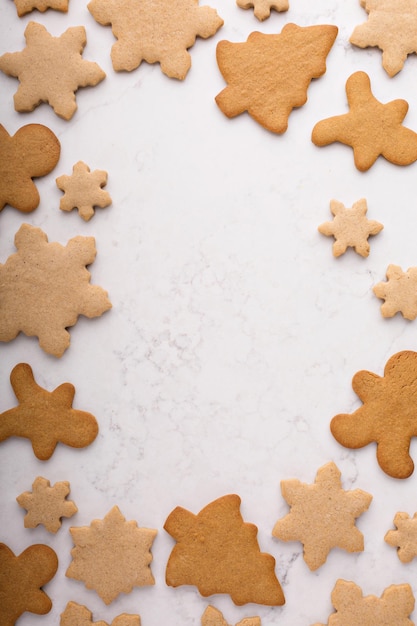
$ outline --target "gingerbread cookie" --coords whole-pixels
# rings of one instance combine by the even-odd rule
[[[330,425],[331,431],[336,440],[345,447],[354,449],[361,448],[373,442],[377,443],[377,460],[383,471],[394,478],[407,478],[414,472],[414,464],[409,452],[411,438],[417,437],[417,352],[403,351],[395,354],[388,360],[382,377],[368,371],[361,371],[355,374],[352,383],[353,389],[363,403],[361,407],[351,414],[341,414],[334,417]]]
[[[102,189],[107,183],[107,172],[100,170],[95,170],[91,172],[89,167],[81,161],[74,164],[72,176],[62,175],[55,180],[58,188],[65,193],[60,202],[60,209],[64,211],[70,211],[77,208],[80,216],[86,221],[90,220],[93,216],[95,207],[105,208],[110,205],[112,201],[109,193]]]
[[[386,273],[387,281],[378,283],[373,287],[373,291],[377,297],[385,301],[380,308],[383,317],[388,318],[393,317],[396,313],[400,312],[405,319],[414,320],[417,316],[417,267],[411,267],[405,272],[398,266],[392,264],[388,266]]]
[[[396,530],[389,530],[383,539],[390,545],[397,548],[397,555],[401,562],[406,563],[411,562],[417,555],[417,513],[415,513],[412,519],[407,513],[399,512],[394,516],[394,525],[396,526]]]
[[[32,369],[28,364],[20,363],[13,368],[10,378],[12,386],[19,403],[17,407],[8,410],[0,414],[0,442],[12,436],[30,438],[35,455],[41,460],[48,460],[52,455],[58,442],[77,448],[88,446],[97,437],[98,427],[95,417],[89,413],[71,408],[75,392],[74,386],[69,383],[65,383],[56,388],[53,392],[49,392],[38,385],[34,379]]]
[[[109,626],[106,622],[100,620],[99,622],[93,622],[93,617],[91,611],[86,607],[70,601],[61,615],[60,626]],[[141,626],[140,615],[135,615],[121,614],[112,621],[111,626]]]
[[[0,70],[10,76],[18,78],[20,85],[14,97],[15,110],[21,112],[33,111],[42,102],[48,102],[56,114],[66,120],[71,119],[77,109],[75,94],[79,87],[94,86],[105,78],[105,73],[96,63],[88,61],[82,58],[82,53],[86,43],[86,32],[83,26],[69,28],[59,37],[54,37],[50,35],[44,26],[35,22],[29,22],[25,31],[26,47],[23,51],[3,54],[0,58]]]
[[[91,0],[88,5],[88,9],[96,21],[103,26],[111,25],[113,34],[118,41],[112,47],[111,56],[113,67],[116,71],[133,71],[144,61],[151,64],[159,62],[162,72],[172,78],[184,80],[191,66],[191,57],[187,50],[193,46],[197,36],[207,39],[214,35],[224,23],[215,10],[207,6],[200,7],[197,0],[177,0],[173,3],[162,0]]]
[[[54,133],[48,128],[40,124],[29,124],[20,128],[14,135],[10,136],[4,127],[0,124],[0,211],[7,204],[23,212],[31,212],[39,206],[40,197],[33,178],[44,176],[54,169],[60,157],[60,142]]]
[[[336,38],[338,30],[336,26],[324,25],[301,27],[294,24],[286,24],[280,34],[263,34],[259,32],[252,32],[245,43],[218,42],[216,53],[219,68],[228,86],[219,93],[215,99],[218,106],[227,117],[232,118],[246,111],[256,121],[268,130],[277,133],[283,133],[287,130],[289,116],[293,108],[303,106],[307,100],[307,90],[312,79],[322,76],[326,70],[326,58]]]
[[[24,520],[24,524],[25,528],[34,528],[41,524],[50,532],[56,533],[61,526],[61,518],[64,517],[68,518],[74,515],[78,510],[74,502],[67,500],[70,490],[70,486],[68,481],[58,482],[51,486],[49,480],[42,477],[37,477],[32,486],[32,492],[27,491],[19,495],[16,499],[19,505],[27,511]]]
[[[243,521],[240,511],[240,498],[236,495],[227,495],[209,504],[196,515],[180,507],[173,510],[164,524],[164,528],[177,542],[172,551],[166,569],[166,581],[168,585],[175,587],[182,585],[195,585],[204,597],[221,592],[229,594],[236,605],[241,605],[251,602],[273,606],[284,604],[285,600],[281,587],[275,574],[275,560],[271,555],[260,552],[257,540],[257,527]]]
[[[333,236],[335,240],[333,247],[333,256],[338,257],[345,253],[348,247],[352,247],[360,256],[366,257],[369,255],[370,247],[368,240],[369,236],[378,234],[383,228],[382,224],[374,220],[370,220],[366,219],[367,207],[366,199],[362,199],[353,204],[352,208],[346,208],[342,203],[332,199],[329,206],[334,218],[332,222],[325,222],[318,227],[319,232],[327,236]]]
[[[415,0],[360,0],[361,5],[369,15],[367,22],[355,28],[350,38],[351,43],[361,48],[376,47],[382,49],[382,65],[390,77],[396,75],[403,67],[408,55],[417,52],[417,4]]]
[[[209,605],[204,612],[201,619],[201,626],[230,626],[226,621],[220,611],[214,607]],[[261,626],[261,621],[259,617],[248,617],[250,618],[245,618],[239,621],[235,626]]]
[[[395,100],[385,104],[381,103],[373,96],[368,75],[364,72],[359,71],[349,77],[346,84],[346,90],[349,107],[349,113],[322,120],[315,125],[312,132],[312,140],[315,145],[322,147],[337,142],[353,147],[355,165],[359,171],[367,171],[375,162],[380,155],[392,163],[398,165],[409,165],[417,160],[417,133],[403,126],[402,123],[408,111],[408,103],[404,100]]]
[[[384,590],[381,598],[371,595],[364,597],[360,588],[354,583],[338,579],[332,593],[332,602],[336,612],[329,617],[327,626],[368,626],[385,625],[400,626],[410,626],[414,625],[408,618],[413,611],[415,602],[411,587],[407,584],[393,585]],[[326,626],[318,623],[312,626]]]
[[[14,626],[16,621],[23,613],[28,612],[41,615],[48,613],[52,607],[52,602],[42,588],[54,577],[58,567],[58,560],[55,552],[48,545],[36,544],[29,547],[17,556],[4,543],[0,543],[0,620],[1,626]]]
[[[21,17],[35,9],[42,13],[46,11],[47,9],[51,9],[66,13],[68,9],[69,0],[14,0],[16,7],[18,16]]]
[[[254,9],[254,15],[258,20],[263,21],[270,17],[271,9],[272,9],[278,12],[286,12],[289,8],[289,4],[288,0],[236,0],[236,4],[241,8],[246,10],[252,8]]]
[[[284,541],[301,541],[304,548],[304,559],[310,569],[314,571],[324,564],[328,554],[333,548],[338,547],[350,552],[363,551],[364,545],[363,534],[355,527],[355,520],[368,509],[372,499],[371,495],[359,489],[346,491],[342,488],[340,471],[334,463],[330,462],[319,469],[314,484],[305,484],[296,479],[285,480],[281,481],[281,490],[284,498],[290,506],[290,512],[275,524],[272,532],[273,536]]]
[[[55,242],[49,243],[46,234],[40,229],[23,223],[15,237],[16,253],[11,255],[4,264],[0,264],[0,315],[2,322],[0,329],[0,341],[7,342],[12,340],[21,332],[28,336],[35,336],[39,338],[39,345],[48,353],[60,358],[70,343],[70,335],[67,328],[76,324],[79,314],[91,318],[99,316],[112,307],[105,290],[100,287],[90,284],[90,274],[86,267],[94,262],[96,254],[94,238],[81,236],[71,239],[65,247]]]
[[[83,582],[87,588],[95,590],[105,603],[109,604],[121,593],[130,593],[134,587],[154,585],[155,581],[150,568],[150,564],[152,560],[151,547],[157,533],[156,529],[138,528],[136,521],[127,521],[121,513],[118,507],[114,506],[103,520],[93,520],[89,527],[72,527],[70,530],[75,546],[71,551],[72,561],[66,572],[66,576]]]

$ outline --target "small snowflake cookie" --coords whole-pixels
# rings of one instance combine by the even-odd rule
[[[108,626],[106,622],[102,621],[94,623],[91,611],[86,607],[70,601],[61,615],[60,626]],[[122,614],[112,620],[111,626],[141,626],[140,615]]]
[[[394,520],[395,530],[389,530],[383,539],[390,545],[397,548],[397,554],[399,559],[404,563],[411,562],[417,555],[417,513],[411,518],[406,512],[399,512],[395,515]]]
[[[330,210],[334,217],[333,221],[326,222],[317,227],[320,233],[327,236],[333,236],[335,240],[333,247],[333,255],[336,257],[343,255],[349,247],[353,248],[357,254],[363,257],[369,256],[370,247],[368,240],[369,236],[378,234],[383,228],[382,224],[374,220],[370,220],[366,219],[367,207],[366,199],[362,199],[353,204],[352,208],[347,208],[340,202],[333,200],[330,203]]]
[[[405,272],[398,266],[392,264],[388,266],[386,273],[387,281],[380,282],[373,287],[373,291],[376,296],[384,301],[380,308],[383,318],[390,318],[400,312],[405,319],[414,320],[417,316],[417,267],[411,267]]]
[[[223,616],[221,612],[213,606],[209,605],[204,612],[201,618],[201,626],[231,626],[226,621]],[[248,617],[250,618],[245,618],[239,621],[235,626],[261,626],[261,619],[258,617]]]
[[[86,221],[90,220],[93,216],[95,207],[105,208],[110,205],[112,201],[109,193],[102,189],[107,183],[107,172],[100,170],[95,170],[91,172],[89,167],[84,162],[80,161],[73,166],[73,171],[72,175],[62,175],[56,179],[57,186],[64,194],[60,201],[60,209],[64,211],[70,211],[74,209],[78,209],[79,215]]]
[[[16,499],[19,505],[27,511],[24,520],[24,524],[25,528],[34,528],[42,524],[49,532],[56,533],[61,526],[61,518],[64,517],[68,518],[74,515],[78,510],[73,501],[67,500],[70,490],[70,486],[68,481],[64,481],[58,482],[51,486],[49,480],[42,477],[37,477],[32,486],[32,492],[27,491],[19,495]]]
[[[241,8],[246,10],[253,8],[255,17],[259,20],[262,21],[270,17],[271,9],[272,9],[278,12],[286,12],[289,8],[289,4],[288,0],[236,0],[236,4]]]

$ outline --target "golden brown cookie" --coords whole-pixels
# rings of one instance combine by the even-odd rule
[[[159,62],[162,72],[172,78],[184,80],[191,66],[191,57],[187,50],[194,45],[197,36],[205,39],[214,35],[224,23],[215,10],[207,6],[199,7],[199,0],[177,0],[171,3],[163,0],[91,0],[88,5],[88,9],[96,21],[103,26],[111,25],[113,34],[117,41],[112,47],[111,56],[113,67],[116,71],[133,71],[144,61],[151,64]]]
[[[59,37],[54,37],[50,35],[44,26],[35,22],[29,22],[25,30],[26,48],[20,52],[6,53],[0,57],[0,70],[10,76],[18,78],[20,85],[14,97],[15,111],[26,112],[32,111],[43,102],[48,102],[56,114],[67,120],[71,119],[77,109],[75,93],[79,87],[94,86],[105,78],[105,73],[96,63],[88,61],[82,58],[82,53],[86,43],[86,32],[83,26],[69,28]]]
[[[95,590],[105,603],[109,604],[121,593],[130,593],[134,587],[154,585],[155,581],[150,568],[150,564],[152,560],[151,547],[157,533],[156,529],[138,528],[136,521],[127,521],[121,513],[118,507],[114,506],[103,520],[93,520],[89,527],[72,527],[70,530],[75,546],[71,551],[72,561],[66,572],[66,576],[83,582],[87,588]]]
[[[414,472],[414,464],[409,452],[411,439],[417,436],[417,352],[403,351],[395,354],[388,360],[382,377],[368,371],[361,371],[355,374],[352,383],[353,389],[364,404],[351,414],[339,414],[332,419],[330,426],[333,435],[340,444],[348,448],[357,449],[374,442],[377,444],[377,460],[383,471],[394,478],[407,478]]]
[[[66,499],[70,492],[70,486],[68,481],[64,481],[58,482],[51,486],[50,481],[42,477],[37,477],[32,486],[32,492],[27,491],[19,495],[16,499],[19,505],[27,511],[24,520],[24,524],[25,528],[34,528],[41,524],[50,532],[56,533],[61,526],[61,518],[64,517],[68,518],[74,515],[78,510],[74,502]]]
[[[307,100],[307,90],[312,79],[322,76],[326,70],[326,58],[336,38],[338,30],[336,26],[324,25],[301,27],[294,24],[286,24],[280,34],[263,34],[259,32],[252,32],[245,43],[234,43],[224,40],[219,42],[216,53],[218,66],[228,86],[215,97],[216,102],[221,110],[227,117],[232,118],[246,111],[251,117],[268,130],[277,133],[283,133],[287,130],[289,116],[293,108],[303,106]]]
[[[290,512],[283,518],[277,521],[272,532],[273,536],[284,541],[301,541],[304,548],[304,559],[310,569],[314,571],[324,564],[330,551],[336,547],[341,548],[349,552],[358,552],[364,550],[364,541],[362,533],[355,526],[356,519],[369,508],[372,498],[370,494],[358,489],[346,491],[342,488],[340,471],[334,463],[330,462],[318,470],[314,484],[305,484],[296,479],[285,480],[281,481],[281,490],[284,498],[290,507]]]
[[[4,127],[0,124],[0,211],[7,204],[23,212],[31,212],[39,206],[40,197],[33,178],[44,176],[54,169],[60,157],[60,142],[54,133],[48,128],[40,124],[29,124],[20,128],[14,135],[10,136]]]
[[[383,539],[390,545],[396,548],[398,557],[403,563],[411,562],[417,555],[417,513],[415,513],[412,519],[407,513],[399,512],[394,516],[394,525],[396,526],[396,530],[389,530]]]
[[[55,552],[48,545],[36,544],[29,547],[17,556],[3,543],[0,543],[0,626],[14,626],[16,621],[25,611],[40,615],[48,613],[52,607],[52,602],[42,588],[54,577],[58,567],[58,560]]]
[[[375,162],[380,155],[392,163],[398,165],[409,165],[417,160],[417,133],[403,126],[402,123],[408,111],[408,103],[404,100],[395,100],[385,104],[381,103],[373,96],[368,75],[364,72],[358,71],[349,77],[346,84],[346,90],[349,108],[349,113],[329,118],[318,122],[314,127],[312,133],[312,140],[315,145],[322,147],[337,142],[353,147],[355,165],[359,171],[367,171]]]
[[[417,52],[417,4],[415,0],[360,0],[361,5],[369,15],[367,22],[356,27],[350,38],[351,43],[361,48],[376,47],[382,49],[382,65],[391,78],[403,68],[407,55]]]
[[[32,370],[28,364],[20,363],[13,368],[10,378],[19,405],[0,414],[0,442],[12,436],[30,438],[35,455],[41,460],[48,460],[52,455],[58,442],[77,448],[88,446],[97,437],[98,427],[95,417],[89,413],[74,409],[72,405],[75,392],[74,385],[65,382],[50,393],[35,383]]]
[[[385,589],[380,599],[373,595],[363,596],[361,589],[354,583],[338,579],[332,593],[332,602],[336,612],[329,617],[328,626],[374,626],[378,625],[401,626],[410,626],[414,625],[408,618],[413,611],[415,602],[411,587],[409,584],[392,585]],[[312,626],[326,626],[318,623]]]
[[[91,172],[89,167],[80,160],[74,165],[72,175],[62,175],[55,180],[58,187],[64,194],[60,201],[60,209],[64,211],[70,211],[77,208],[80,216],[86,221],[90,220],[93,216],[95,207],[105,208],[110,205],[112,201],[109,193],[102,188],[107,184],[107,172],[100,170],[95,170]]]
[[[16,7],[18,16],[21,17],[35,9],[42,13],[49,9],[56,10],[64,13],[68,12],[68,8],[69,0],[14,0]]]
[[[230,626],[226,621],[220,611],[214,607],[209,605],[204,612],[201,619],[201,626]],[[261,626],[261,621],[259,617],[248,617],[250,618],[245,618],[239,621],[235,626]]]
[[[97,622],[93,621],[93,617],[91,611],[86,607],[70,601],[61,615],[60,626],[108,626],[108,624],[101,620]],[[114,618],[110,626],[141,626],[140,615],[129,615],[124,613]]]
[[[81,314],[89,318],[98,317],[111,308],[107,293],[101,287],[89,284],[91,276],[87,268],[96,258],[95,238],[78,236],[72,239],[64,246],[55,242],[49,243],[46,234],[40,229],[24,223],[15,236],[16,253],[10,255],[4,264],[0,264],[0,315],[2,322],[0,329],[0,341],[10,342],[21,332],[28,336],[35,336],[39,338],[39,345],[48,353],[60,358],[70,343],[70,335],[67,328],[74,326]]]
[[[398,266],[392,264],[388,266],[386,273],[387,281],[379,282],[373,287],[373,291],[377,297],[385,301],[380,308],[383,317],[388,318],[393,317],[396,313],[400,312],[405,319],[414,320],[417,316],[417,267],[411,267],[405,272]]]
[[[241,8],[246,10],[252,8],[254,9],[254,15],[258,20],[262,21],[270,17],[271,9],[272,9],[278,12],[286,12],[289,8],[289,0],[236,0],[236,4]]]
[[[345,253],[348,247],[352,247],[360,256],[366,257],[369,255],[370,247],[368,240],[369,236],[378,234],[383,228],[382,224],[374,220],[369,220],[366,218],[367,208],[367,203],[365,199],[361,199],[353,204],[352,208],[346,208],[342,203],[332,199],[329,206],[334,218],[332,222],[325,222],[318,227],[319,232],[327,236],[333,236],[335,240],[333,247],[333,256],[338,257]]]
[[[175,587],[182,585],[195,585],[204,597],[219,593],[229,594],[236,605],[241,605],[251,602],[273,606],[284,604],[285,600],[281,587],[275,574],[275,560],[271,555],[260,552],[257,540],[257,529],[255,525],[244,522],[240,512],[240,498],[236,495],[227,495],[209,504],[196,515],[180,507],[173,510],[164,524],[164,528],[177,542],[172,551],[166,569],[166,581],[168,585]]]

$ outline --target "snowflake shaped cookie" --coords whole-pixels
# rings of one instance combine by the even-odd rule
[[[387,281],[378,283],[373,287],[373,291],[377,297],[385,301],[380,308],[383,317],[388,318],[393,317],[396,313],[400,312],[406,320],[414,320],[417,316],[417,267],[411,267],[405,272],[398,266],[392,264],[388,266],[386,273]]]
[[[60,202],[60,209],[64,211],[70,211],[77,207],[80,216],[86,221],[90,220],[94,213],[94,207],[104,208],[110,205],[112,201],[109,193],[102,189],[107,183],[107,172],[100,170],[95,170],[91,172],[89,167],[80,160],[73,168],[72,176],[62,175],[55,180],[58,188],[65,193]]]
[[[16,621],[23,613],[28,612],[40,615],[48,613],[52,607],[52,603],[49,597],[42,588],[54,577],[58,567],[58,561],[56,553],[48,545],[38,544],[30,546],[17,556],[4,544],[0,542],[0,622],[2,626],[14,626]]]
[[[355,527],[355,520],[368,509],[372,499],[371,495],[359,489],[348,491],[343,490],[341,483],[340,472],[332,461],[318,470],[314,484],[305,484],[296,479],[285,480],[281,482],[281,490],[284,498],[290,506],[290,512],[275,524],[272,535],[284,541],[302,541],[304,548],[304,560],[312,571],[318,569],[326,560],[328,554],[332,548],[338,547],[350,552],[363,551],[364,545],[363,534]]]
[[[72,404],[76,388],[70,383],[64,383],[51,392],[44,389],[35,382],[32,369],[28,364],[20,363],[13,368],[10,377],[11,383],[19,405],[0,414],[0,442],[14,436],[27,438],[31,440],[34,453],[41,460],[48,460],[52,455],[58,442],[77,448],[88,446],[96,438],[98,431],[97,421],[92,414],[74,409]]]
[[[157,533],[156,529],[138,528],[136,521],[126,521],[118,507],[114,506],[103,520],[93,520],[89,527],[74,527],[70,529],[75,546],[71,551],[72,561],[66,572],[67,577],[82,581],[88,589],[94,589],[105,603],[109,604],[121,593],[130,593],[134,587],[154,585],[155,581],[150,568],[150,564],[152,560],[151,547]]]
[[[94,261],[96,254],[94,238],[78,236],[70,240],[65,247],[55,242],[49,243],[46,234],[40,229],[23,223],[15,237],[16,253],[12,254],[0,268],[0,315],[2,322],[0,329],[0,341],[12,341],[21,331],[28,336],[35,336],[39,338],[39,344],[47,353],[60,357],[69,346],[70,336],[67,328],[76,324],[79,314],[91,318],[99,316],[112,307],[106,293],[101,287],[90,284],[90,274],[86,267]]]
[[[78,510],[73,501],[67,500],[70,490],[69,482],[66,481],[58,482],[51,486],[49,480],[42,477],[37,477],[32,486],[32,492],[27,491],[19,495],[16,499],[19,505],[28,511],[24,519],[24,524],[25,528],[34,528],[41,524],[49,531],[53,533],[57,532],[61,526],[61,518],[64,517],[68,518],[74,515]]]
[[[408,477],[414,472],[414,464],[409,452],[411,439],[417,436],[417,352],[403,351],[395,354],[387,361],[383,378],[369,371],[358,371],[353,378],[352,388],[364,404],[351,414],[339,414],[332,419],[330,426],[332,434],[341,445],[353,449],[361,448],[373,442],[377,443],[377,459],[382,470],[390,476],[403,479]]]
[[[265,34],[258,32],[251,33],[246,42],[236,43],[224,40],[219,42],[216,49],[217,63],[227,85],[215,98],[217,105],[227,117],[232,118],[247,111],[252,118],[268,130],[280,134],[287,130],[289,116],[293,108],[303,106],[307,100],[307,91],[312,79],[321,77],[326,72],[326,59],[335,41],[338,30],[336,26],[328,25],[318,25],[303,27],[292,24],[286,24],[280,34]]]
[[[61,615],[60,626],[109,626],[106,622],[100,620],[99,622],[93,622],[93,617],[91,611],[86,607],[70,601]],[[123,614],[114,618],[110,626],[141,626],[141,621],[139,615],[133,615]]]
[[[417,0],[360,0],[360,4],[369,14],[367,22],[355,28],[350,38],[351,43],[361,48],[376,47],[382,49],[382,65],[391,78],[403,68],[408,55],[417,52]]]
[[[23,51],[3,54],[0,58],[0,70],[10,76],[18,78],[20,85],[14,96],[14,103],[16,111],[23,112],[33,111],[41,102],[48,102],[57,115],[67,120],[71,119],[77,108],[75,93],[79,87],[94,86],[105,78],[105,74],[97,64],[83,59],[81,55],[86,44],[86,32],[83,26],[69,28],[59,37],[54,37],[46,30],[44,26],[35,22],[29,22],[25,31],[26,47]]]
[[[361,256],[366,257],[369,255],[370,247],[368,241],[369,236],[378,234],[383,229],[383,225],[376,221],[366,219],[367,207],[366,199],[362,199],[353,204],[352,208],[346,208],[340,201],[332,200],[330,204],[330,209],[334,217],[333,222],[325,222],[318,227],[319,232],[327,236],[332,236],[336,239],[333,245],[333,256],[338,257],[345,253],[348,247],[352,247]]]
[[[411,562],[417,555],[417,513],[415,513],[412,519],[407,513],[399,512],[394,516],[394,525],[396,526],[396,530],[389,530],[386,534],[384,538],[387,543],[392,546],[398,548],[397,553],[399,559],[404,563]]]
[[[99,24],[106,26],[111,24],[113,34],[118,41],[112,47],[111,56],[113,67],[116,71],[133,71],[144,61],[151,64],[159,62],[162,72],[172,78],[183,80],[191,66],[191,59],[188,49],[193,46],[197,37],[208,38],[214,35],[224,23],[215,10],[207,6],[200,7],[197,0],[177,0],[171,3],[164,0],[91,0],[88,5],[89,11]]]
[[[375,162],[380,155],[392,163],[398,165],[409,165],[417,160],[417,133],[403,126],[402,123],[408,111],[408,103],[404,100],[399,99],[383,104],[374,97],[371,91],[370,79],[366,73],[359,71],[349,77],[346,84],[346,92],[350,111],[345,114],[329,118],[318,122],[314,127],[312,133],[312,140],[314,144],[320,147],[337,142],[353,147],[354,161],[357,169],[361,171],[367,171]]]
[[[288,0],[236,0],[236,4],[241,8],[246,10],[247,9],[253,8],[255,17],[259,20],[262,21],[270,17],[271,9],[273,9],[278,12],[286,12],[289,8],[289,4]]]
[[[50,9],[66,13],[68,10],[69,0],[14,0],[16,7],[18,16],[21,17],[35,9],[42,13],[49,9]]]
[[[209,605],[204,612],[201,618],[201,626],[230,626],[226,621],[220,611],[214,607]],[[261,626],[261,621],[259,617],[248,617],[250,618],[245,618],[238,622],[235,626]]]
[[[371,626],[386,624],[398,626],[413,626],[413,622],[408,619],[414,608],[415,601],[410,584],[391,585],[385,590],[380,598],[373,595],[363,596],[361,589],[354,583],[339,579],[336,583],[331,596],[333,605],[336,610],[329,618],[327,626],[348,626],[352,625]],[[326,626],[318,623],[312,626]]]

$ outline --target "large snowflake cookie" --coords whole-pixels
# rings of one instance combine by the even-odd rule
[[[217,61],[221,72],[228,85],[215,98],[217,105],[227,117],[232,118],[246,111],[250,116],[267,129],[276,133],[284,133],[287,129],[289,116],[293,108],[303,106],[307,100],[307,90],[312,79],[322,76],[326,70],[326,58],[336,38],[338,30],[336,26],[328,25],[318,25],[303,27],[288,23],[279,34],[265,34],[258,32],[251,33],[245,43],[234,43],[224,40],[217,45]]]
[[[368,509],[372,499],[371,495],[359,489],[347,491],[342,488],[340,472],[334,463],[330,462],[319,469],[314,484],[305,484],[296,479],[285,480],[281,481],[281,490],[284,498],[290,506],[290,512],[283,518],[277,521],[272,532],[273,536],[284,541],[301,541],[304,547],[304,559],[310,569],[314,571],[320,567],[326,561],[328,553],[336,546],[350,552],[363,551],[364,546],[363,534],[355,527],[355,520]]]
[[[348,113],[332,117],[319,121],[314,127],[312,133],[312,140],[315,145],[322,147],[337,142],[353,147],[354,162],[358,170],[367,171],[375,162],[380,155],[392,163],[398,165],[409,165],[417,160],[417,133],[405,127],[402,123],[408,111],[408,103],[402,99],[391,101],[385,104],[378,101],[372,94],[369,76],[365,72],[359,71],[351,75],[346,82],[346,91],[349,108]]]
[[[113,34],[118,41],[112,47],[111,56],[113,67],[116,71],[133,71],[144,61],[151,64],[159,62],[162,72],[171,78],[184,79],[191,66],[191,57],[188,50],[195,43],[196,37],[208,38],[214,35],[224,23],[215,10],[207,6],[199,7],[199,0],[177,0],[171,3],[164,0],[91,0],[88,5],[89,11],[98,23],[104,26],[111,25]]]
[[[136,521],[126,521],[118,507],[114,506],[103,520],[92,520],[90,527],[72,527],[70,530],[75,546],[71,551],[72,561],[66,572],[66,576],[83,582],[87,588],[95,590],[105,603],[109,604],[121,593],[130,593],[134,587],[154,585],[155,581],[151,571],[150,564],[152,560],[151,547],[158,531],[151,529],[138,527]]]
[[[409,452],[411,439],[417,436],[417,352],[403,351],[393,355],[386,364],[383,378],[369,371],[358,371],[353,378],[352,388],[364,404],[351,414],[338,414],[332,420],[330,426],[332,434],[339,443],[347,448],[358,449],[372,443],[377,443],[377,460],[383,471],[393,477],[403,479],[408,477],[414,472],[414,464]]]
[[[356,27],[350,38],[351,43],[361,48],[372,47],[379,47],[382,51],[382,64],[388,75],[392,77],[402,69],[409,54],[417,52],[417,0],[360,0],[361,5],[369,15],[367,22]]]
[[[327,626],[374,626],[378,625],[403,626],[413,626],[414,622],[408,619],[414,608],[415,601],[410,584],[392,585],[385,589],[380,598],[373,595],[363,596],[361,588],[352,582],[338,579],[331,595],[333,605],[336,610],[329,618]],[[325,626],[318,623],[313,626]]]
[[[35,22],[29,22],[25,30],[26,48],[22,51],[3,54],[0,58],[0,70],[10,76],[18,78],[20,85],[14,97],[14,103],[16,111],[23,112],[33,111],[41,102],[48,102],[57,115],[67,120],[71,118],[77,109],[75,93],[79,87],[94,86],[105,78],[105,73],[96,63],[83,59],[81,55],[86,44],[86,32],[83,26],[69,28],[59,37],[53,37],[44,26]]]
[[[23,223],[15,237],[16,253],[12,254],[0,268],[0,315],[2,322],[0,326],[0,341],[12,341],[21,331],[28,336],[38,336],[40,346],[48,353],[60,357],[70,345],[70,335],[67,328],[76,324],[79,314],[91,318],[99,316],[112,307],[105,290],[100,287],[90,284],[90,273],[85,267],[93,263],[96,253],[94,238],[79,236],[72,239],[64,246],[55,242],[49,243],[46,234],[40,229]]]
[[[285,600],[280,584],[275,574],[275,559],[269,554],[260,552],[257,537],[257,526],[244,522],[240,512],[240,498],[235,493],[218,499],[206,506],[196,515],[181,507],[175,508],[168,517],[164,525],[165,530],[175,539],[176,543],[169,558],[166,569],[166,581],[168,585],[175,587],[182,585],[195,585],[204,597],[219,593],[228,593],[236,605],[241,605],[251,602],[273,606],[284,604]]]

